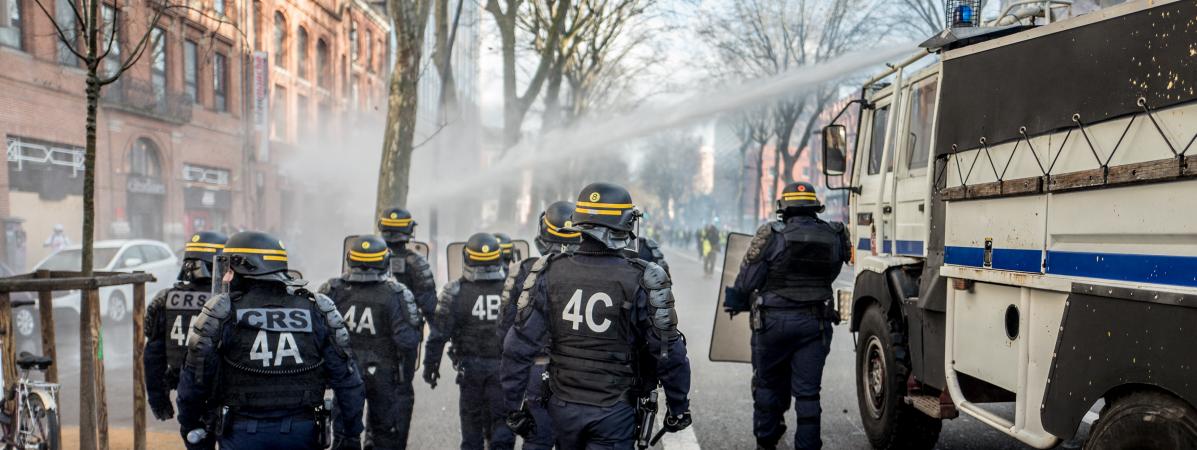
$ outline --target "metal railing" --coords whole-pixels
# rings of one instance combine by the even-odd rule
[[[112,84],[105,87],[102,93],[101,100],[106,105],[124,111],[177,124],[184,124],[191,121],[194,101],[189,95],[168,89],[155,87],[152,83],[134,78],[121,78]]]
[[[1001,170],[997,169],[999,160],[995,162],[986,136],[980,137],[976,149],[960,150],[958,144],[952,144],[950,153],[936,156],[938,170],[934,183],[935,189],[946,199],[953,200],[1036,193],[1044,191],[1062,190],[1138,181],[1149,181],[1197,175],[1197,166],[1185,160],[1197,157],[1187,155],[1197,141],[1197,131],[1182,148],[1166,132],[1155,116],[1155,110],[1148,106],[1145,98],[1141,97],[1136,102],[1141,112],[1133,113],[1107,156],[1102,159],[1088,129],[1092,124],[1085,123],[1079,113],[1074,113],[1071,119],[1074,125],[1064,131],[1064,137],[1053,155],[1049,145],[1041,159],[1040,151],[1035,148],[1025,126],[1019,127],[1019,136]],[[1132,126],[1144,115],[1152,123],[1151,129],[1166,143],[1174,158],[1128,164],[1111,167],[1110,163],[1123,145]],[[1054,173],[1058,161],[1075,134],[1081,136],[1097,165],[1094,169],[1064,173]],[[1013,160],[1024,147],[1031,153],[1040,171],[1040,176],[1010,180],[1005,178]],[[996,181],[969,185],[969,181],[983,155],[988,162]],[[954,160],[959,185],[947,187],[947,171]],[[960,160],[963,152],[975,152],[966,172]],[[1007,186],[1015,181],[1019,186]],[[1044,134],[1050,134],[1060,131],[1056,130]]]

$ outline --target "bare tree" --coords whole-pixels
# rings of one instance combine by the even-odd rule
[[[570,93],[567,121],[572,123],[590,112],[622,106],[619,102],[634,104],[635,100],[625,95],[631,91],[631,87],[648,68],[660,62],[660,58],[649,44],[653,35],[660,30],[647,24],[646,14],[655,4],[656,0],[586,0],[587,8],[595,18],[579,37],[579,47],[564,64],[565,75],[569,83]],[[647,53],[640,58],[636,53],[641,51]]]
[[[721,62],[735,68],[745,77],[765,77],[779,75],[798,68],[823,62],[869,43],[880,41],[890,26],[874,19],[882,0],[735,0],[728,8],[708,12],[698,32],[709,44]],[[777,159],[774,180],[793,181],[793,167],[808,144],[819,113],[838,95],[838,85],[834,84],[819,87],[809,94],[781,98],[774,102],[771,113]],[[803,125],[795,136],[795,128],[804,117]]]
[[[457,96],[456,85],[451,61],[465,0],[457,0],[450,18],[451,0],[435,0],[434,11],[435,42],[433,58],[440,78],[440,89],[438,102],[439,110],[438,116],[442,126],[458,118],[460,114]]]
[[[422,70],[421,66],[425,31],[433,0],[387,0],[387,6],[395,36],[395,51],[396,57],[389,84],[388,105],[383,148],[379,173],[376,208],[379,213],[385,208],[405,205],[409,189],[411,158],[415,147],[414,138],[416,129],[418,105],[418,85]]]
[[[545,5],[551,19],[541,34],[539,29],[533,29],[533,39],[543,39],[543,44],[533,46],[537,49],[536,56],[536,67],[522,92],[518,88],[516,55],[518,46],[517,37],[522,10],[525,6],[525,0],[486,0],[484,7],[493,16],[500,35],[502,58],[504,110],[504,125],[503,142],[504,152],[514,146],[520,139],[523,122],[530,108],[540,94],[553,61],[567,12],[571,9],[572,0],[546,0]],[[532,22],[535,26],[540,27],[539,22]]]

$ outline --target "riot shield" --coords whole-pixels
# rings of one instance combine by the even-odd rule
[[[531,247],[528,241],[520,239],[512,240],[513,245],[514,261],[518,262],[531,256]]]
[[[213,256],[211,292],[211,296],[215,297],[217,295],[228,293],[229,288],[228,284],[225,280],[225,274],[228,270],[228,256],[221,254]]]
[[[446,268],[449,281],[458,280],[462,275],[463,267],[463,252],[466,242],[452,242],[446,248]]]
[[[725,289],[733,285],[753,236],[741,233],[730,233],[727,237],[722,275],[717,298],[716,311],[709,353],[709,360],[717,362],[730,362],[751,363],[751,335],[750,314],[746,312],[731,317],[723,311]]]
[[[427,259],[429,255],[429,244],[418,241],[409,241],[406,245],[407,248]],[[349,250],[349,241],[363,235],[349,235],[344,238],[340,257],[342,264],[341,273],[346,273],[348,270],[346,256]]]

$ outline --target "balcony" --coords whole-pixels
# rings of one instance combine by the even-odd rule
[[[122,78],[103,88],[101,99],[104,105],[119,110],[180,125],[191,121],[194,101],[188,95],[167,89],[163,91],[157,90],[150,82],[131,78]]]

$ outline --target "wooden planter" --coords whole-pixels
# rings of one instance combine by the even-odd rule
[[[146,396],[142,361],[145,343],[144,319],[146,310],[145,283],[155,281],[154,277],[149,273],[96,272],[90,277],[83,277],[81,272],[43,271],[0,279],[0,360],[3,364],[4,392],[10,392],[17,380],[15,341],[13,334],[11,292],[37,292],[43,353],[57,362],[52,300],[54,291],[79,290],[81,294],[80,303],[80,450],[108,450],[108,417],[104,378],[104,365],[97,348],[101,323],[99,304],[99,288],[133,284],[133,334],[134,450],[146,449]],[[45,375],[48,382],[60,383],[56,364],[49,367]]]

